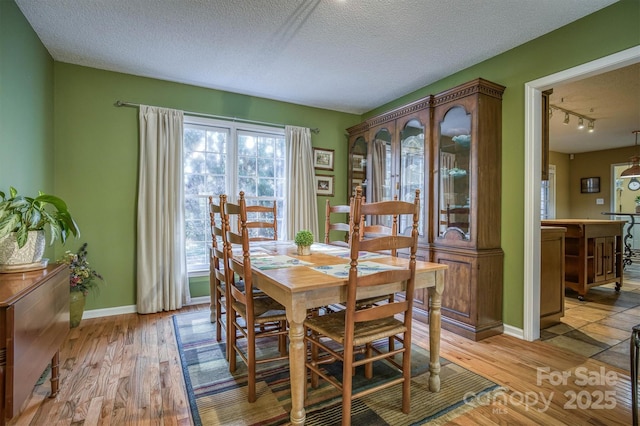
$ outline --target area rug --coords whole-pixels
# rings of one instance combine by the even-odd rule
[[[215,342],[215,325],[210,322],[208,311],[174,315],[173,320],[194,425],[289,425],[289,413],[291,406],[288,362],[283,362],[259,366],[256,389],[258,400],[248,404],[246,389],[247,379],[245,366],[239,358],[235,374],[229,374],[228,364],[224,356],[226,344]],[[412,356],[411,412],[407,416],[401,412],[401,384],[352,401],[352,423],[365,425],[433,425],[442,424],[474,407],[471,402],[475,397],[490,398],[490,394],[505,391],[502,387],[441,357],[441,391],[436,393],[429,391],[428,382],[429,352],[413,344]],[[321,385],[316,389],[309,388],[305,408],[307,425],[326,425],[341,424],[341,394],[332,386],[321,380]],[[374,380],[390,380],[398,373],[384,361],[374,363]],[[363,377],[363,372],[359,368],[354,377],[354,390],[370,386],[372,382]],[[341,376],[342,365],[338,362],[326,368],[337,377]]]

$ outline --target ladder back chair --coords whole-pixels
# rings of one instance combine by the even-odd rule
[[[386,201],[367,204],[362,203],[361,189],[357,188],[354,204],[354,231],[351,236],[351,259],[348,282],[346,307],[342,311],[309,318],[305,322],[305,341],[310,347],[310,356],[305,364],[311,375],[311,386],[316,387],[320,376],[342,391],[342,425],[351,424],[351,400],[402,382],[402,412],[408,413],[410,408],[411,354],[411,329],[420,202],[418,189],[413,203],[401,201]],[[398,235],[385,235],[363,240],[358,239],[362,215],[386,215],[394,214],[411,216],[412,227],[411,236]],[[360,262],[359,251],[376,251],[408,249],[411,257],[403,265],[368,274],[363,271],[359,274]],[[373,362],[385,359],[402,372],[402,376],[388,382],[379,384],[354,394],[352,386],[352,372],[355,367],[364,366],[365,378],[373,377]],[[386,304],[369,306],[358,310],[357,292],[360,288],[386,285],[404,281],[403,299]],[[337,360],[342,362],[342,384],[330,376],[322,367]],[[374,347],[373,342],[386,341],[392,336],[403,345],[385,350],[384,345]],[[403,363],[398,363],[394,358],[401,354]],[[363,354],[363,358],[355,360],[355,353]],[[334,343],[328,345],[327,338]],[[396,318],[401,313],[402,319]]]
[[[331,206],[330,202],[327,198],[326,202],[325,215],[325,236],[324,243],[334,245],[348,247],[349,236],[350,236],[352,230],[351,211],[351,205],[337,205]],[[349,219],[349,223],[341,222],[333,222],[331,214],[347,214]],[[332,240],[330,235],[331,231],[338,231],[346,233],[343,240]],[[353,204],[353,198],[350,203]]]
[[[225,230],[224,234],[225,258],[225,268],[227,272],[228,303],[229,333],[227,339],[229,350],[229,372],[236,371],[236,359],[238,355],[247,366],[248,374],[248,402],[256,402],[256,365],[289,358],[286,348],[286,337],[287,331],[285,308],[267,295],[255,293],[253,287],[250,253],[249,231],[247,227],[247,214],[244,192],[240,192],[238,204],[228,202],[225,195],[221,196],[221,206],[224,216]],[[277,349],[273,355],[256,359],[256,339],[273,338],[278,342]],[[231,230],[229,226],[231,216],[240,218],[240,226],[237,232]],[[241,254],[234,257],[234,246]],[[245,342],[245,347],[238,343],[242,338]],[[261,346],[262,352],[267,351],[267,346]]]
[[[224,266],[224,246],[223,242],[224,234],[224,220],[220,204],[214,204],[212,196],[209,196],[210,230],[211,229],[212,246],[210,249],[210,288],[211,302],[210,306],[211,314],[211,322],[216,324],[216,341],[220,342],[222,338],[222,330],[225,329],[225,337],[230,333],[228,329],[229,321],[227,317],[224,321],[222,316],[227,314],[226,302],[227,286],[226,272]],[[229,355],[229,349],[227,344],[227,360]]]
[[[277,226],[277,204],[275,200],[272,206],[256,205],[246,206],[247,218],[247,229],[249,229],[249,237],[250,241],[261,241],[278,240]],[[238,230],[240,227],[240,220],[238,220]],[[261,231],[263,230],[268,230],[265,232]]]

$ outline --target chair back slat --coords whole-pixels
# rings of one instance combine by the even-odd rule
[[[337,205],[331,206],[330,202],[327,198],[325,208],[325,236],[324,240],[325,244],[328,244],[344,246],[348,246],[348,240],[353,228],[351,218],[351,205]],[[345,232],[345,239],[341,240],[336,240],[332,239],[330,234],[333,231]],[[337,215],[339,214],[347,214],[347,222],[334,222],[333,215]],[[351,203],[352,205],[353,200],[352,198]]]
[[[263,233],[253,233],[249,230],[249,241],[261,241],[278,240],[277,220],[277,204],[275,200],[272,206],[257,205],[245,206],[246,216],[246,225],[247,229],[265,230],[270,229],[271,231],[271,235],[266,235]],[[238,228],[240,228],[240,219],[238,219]]]

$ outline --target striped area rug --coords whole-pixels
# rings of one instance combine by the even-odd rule
[[[228,372],[228,364],[224,357],[225,345],[215,341],[215,325],[210,323],[208,311],[176,315],[173,319],[194,425],[289,425],[290,397],[288,364],[284,362],[259,366],[257,381],[258,400],[254,403],[248,403],[246,393],[246,369],[242,361],[238,360],[238,369],[233,375]],[[471,400],[474,396],[490,400],[491,394],[504,391],[498,385],[441,357],[441,392],[435,393],[428,390],[428,351],[415,345],[412,349],[412,369],[411,412],[407,416],[401,412],[401,384],[355,400],[352,405],[352,423],[365,425],[433,425],[442,424],[472,408]],[[307,415],[305,424],[319,426],[340,424],[341,414],[341,395],[335,388],[321,380],[321,385],[316,389],[309,388],[305,407]],[[387,380],[399,374],[384,361],[374,363],[374,381]],[[371,384],[358,369],[354,382],[354,389],[363,388]],[[341,363],[336,363],[326,368],[338,378],[341,374]]]

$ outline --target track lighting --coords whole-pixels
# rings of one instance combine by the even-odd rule
[[[578,118],[578,129],[584,129],[585,127],[584,122],[587,121],[588,132],[590,133],[594,132],[595,123],[595,119],[572,111],[567,109],[562,108],[555,105],[549,105],[549,118],[553,117],[553,110],[558,110],[564,113],[563,124],[568,125],[570,120],[570,116],[572,115]]]

